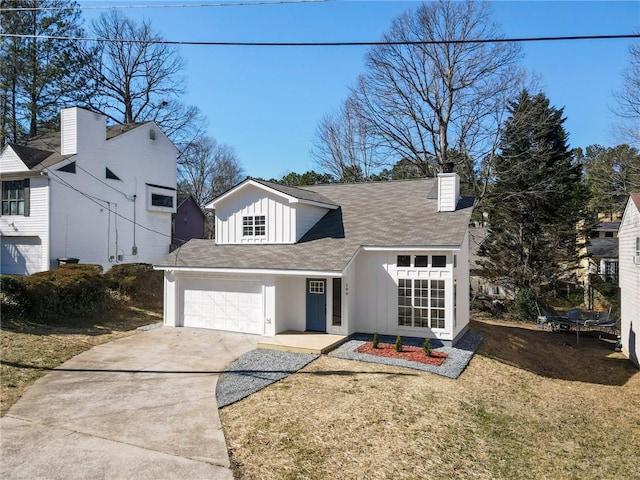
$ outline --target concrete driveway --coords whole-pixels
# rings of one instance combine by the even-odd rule
[[[215,390],[217,380],[226,365],[255,347],[260,337],[256,336],[186,328],[159,328],[98,346],[75,357],[37,381],[0,421],[0,477],[4,479],[216,479],[232,479],[230,463],[216,405]]]

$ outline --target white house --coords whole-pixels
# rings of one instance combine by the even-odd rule
[[[344,335],[360,332],[437,338],[448,344],[455,343],[466,331],[469,320],[469,255],[468,228],[473,199],[459,197],[459,176],[454,173],[443,173],[438,178],[389,182],[321,185],[296,188],[248,179],[215,199],[207,207],[216,211],[216,240],[192,240],[158,263],[155,267],[165,271],[164,325],[188,326],[245,332],[269,336],[288,330],[325,332]]]
[[[621,332],[622,350],[636,365],[640,367],[640,268],[640,192],[631,195],[626,206],[618,234],[619,248],[619,281],[621,297]]]
[[[101,264],[105,270],[118,263],[144,262],[153,263],[168,254],[171,241],[171,217],[176,205],[176,149],[154,122],[106,127],[106,117],[78,108],[68,108],[61,111],[61,132],[33,138],[24,145],[9,144],[0,153],[0,178],[2,186],[2,203],[0,219],[0,273],[29,274],[54,268],[59,258],[77,258],[82,263]]]

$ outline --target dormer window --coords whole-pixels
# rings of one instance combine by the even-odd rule
[[[255,216],[243,216],[243,236],[266,236],[266,217],[263,215],[257,215]]]

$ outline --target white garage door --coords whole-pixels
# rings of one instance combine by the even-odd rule
[[[259,282],[235,280],[189,280],[183,287],[183,326],[188,327],[208,328],[229,331],[258,334],[263,334],[263,303],[262,286]]]
[[[3,236],[0,240],[0,273],[5,274],[14,274],[25,275],[35,273],[42,270],[41,264],[42,256],[42,249],[41,242],[39,237],[9,237]]]

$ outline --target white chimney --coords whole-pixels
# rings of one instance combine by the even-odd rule
[[[91,147],[106,140],[106,117],[100,114],[95,113],[76,107],[62,109],[61,114],[61,155],[74,155],[82,151],[86,147]]]
[[[460,199],[460,179],[457,173],[453,173],[453,163],[446,163],[443,168],[443,173],[438,173],[438,212],[452,212],[456,210],[457,203]]]

